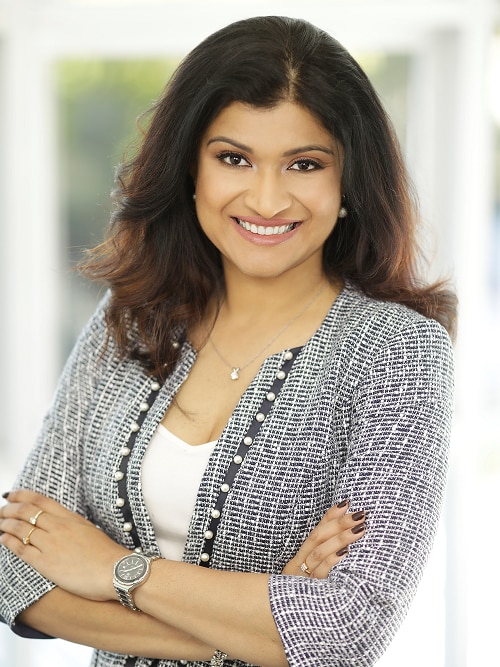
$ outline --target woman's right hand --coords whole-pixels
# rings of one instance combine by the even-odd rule
[[[282,574],[305,576],[316,578],[326,578],[331,568],[346,556],[349,551],[349,545],[360,539],[364,535],[366,528],[366,513],[362,511],[347,514],[348,501],[344,501],[329,509],[318,524],[311,532],[293,559],[289,561],[283,570]]]

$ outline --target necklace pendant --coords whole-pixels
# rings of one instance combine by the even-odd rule
[[[238,367],[233,367],[231,372],[230,377],[232,380],[236,380],[239,379],[239,372],[240,368]]]

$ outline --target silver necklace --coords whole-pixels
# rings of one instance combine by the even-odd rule
[[[325,289],[328,283],[325,282],[311,300],[281,328],[269,342],[245,363],[240,366],[235,366],[227,361],[217,348],[212,339],[209,335],[209,341],[218,357],[227,367],[231,369],[230,379],[234,381],[239,379],[239,373],[250,365],[264,352],[310,307]]]

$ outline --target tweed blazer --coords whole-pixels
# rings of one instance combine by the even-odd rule
[[[227,495],[209,565],[217,569],[269,573],[269,595],[272,612],[291,667],[365,667],[377,661],[397,630],[416,591],[436,529],[445,486],[452,405],[453,364],[449,337],[440,325],[401,305],[372,300],[348,284],[333,304],[321,326],[300,350]],[[133,549],[133,532],[145,550],[158,553],[154,531],[142,498],[140,464],[152,435],[195,360],[196,352],[187,341],[183,343],[178,365],[159,390],[155,401],[145,414],[126,465],[125,490],[129,521],[118,504],[117,473],[140,407],[151,392],[151,380],[138,361],[120,358],[112,338],[106,346],[105,299],[82,333],[66,365],[37,442],[15,485],[44,493],[95,522],[116,541]],[[284,360],[285,352],[269,356],[241,398],[215,448],[202,479],[185,546],[183,560],[199,564],[210,513],[242,436],[246,432]],[[368,514],[366,535],[350,548],[350,553],[323,580],[279,574],[326,510],[344,498],[350,498],[352,511],[364,509]],[[55,585],[0,546],[0,616],[17,631],[16,616]],[[201,662],[154,661],[95,650],[92,667],[207,665]],[[246,664],[227,660],[226,666]]]

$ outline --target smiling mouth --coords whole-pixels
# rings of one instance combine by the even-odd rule
[[[238,225],[247,231],[262,236],[271,236],[284,234],[291,231],[296,228],[299,223],[292,223],[287,225],[275,226],[266,226],[253,224],[237,218],[234,218]]]

